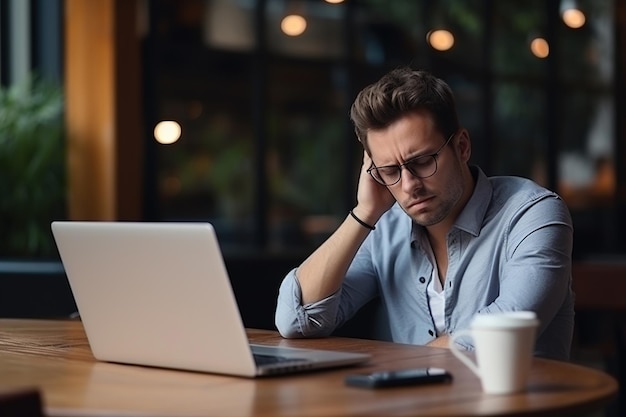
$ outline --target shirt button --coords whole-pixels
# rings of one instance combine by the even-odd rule
[[[419,280],[419,282],[423,284],[424,282],[425,284],[426,280],[424,277],[420,277]]]
[[[434,332],[432,330],[428,330],[429,335],[432,336],[434,335]]]

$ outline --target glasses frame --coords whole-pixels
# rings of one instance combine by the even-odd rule
[[[400,182],[402,175],[402,169],[403,167],[413,175],[414,177],[422,179],[431,177],[437,173],[438,169],[438,157],[441,152],[456,135],[458,131],[451,134],[441,147],[434,153],[425,155],[421,155],[411,159],[402,164],[396,165],[388,165],[377,167],[372,161],[372,165],[367,169],[367,173],[378,183],[385,186],[392,186]],[[427,158],[433,158],[435,162],[435,168],[432,174],[425,176],[416,175],[408,166],[417,160],[418,160]],[[383,168],[398,168],[398,178],[395,182],[387,184],[376,178],[372,171],[376,171]]]

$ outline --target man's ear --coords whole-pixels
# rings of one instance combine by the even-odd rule
[[[466,129],[461,129],[457,141],[457,151],[459,156],[463,162],[469,162],[471,155],[471,142],[470,138],[469,133]]]

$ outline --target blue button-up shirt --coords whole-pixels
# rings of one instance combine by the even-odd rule
[[[537,337],[535,355],[565,360],[569,358],[574,322],[574,296],[571,290],[571,261],[573,230],[569,209],[559,196],[527,179],[515,177],[488,177],[478,168],[472,168],[477,183],[472,196],[447,235],[448,267],[444,290],[445,300],[445,327],[447,335],[466,328],[476,313],[527,310],[535,311],[540,321]],[[379,296],[386,316],[385,324],[394,342],[426,344],[437,336],[429,305],[427,288],[436,266],[425,229],[412,221],[397,204],[380,218],[374,231],[369,234],[353,260],[340,290],[319,302],[303,305],[295,268],[286,276],[280,287],[276,313],[276,326],[284,337],[315,337],[328,335],[350,318],[367,302]],[[472,339],[459,338],[459,343],[469,350],[473,350]]]

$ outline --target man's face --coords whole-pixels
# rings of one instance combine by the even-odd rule
[[[414,176],[406,169],[402,169],[400,182],[387,187],[406,213],[417,223],[424,226],[433,226],[444,221],[451,225],[459,214],[470,193],[471,177],[467,163],[470,153],[469,139],[464,129],[456,132],[449,145],[441,148],[448,138],[443,136],[435,127],[434,121],[429,113],[424,111],[416,111],[404,116],[384,129],[369,131],[367,138],[372,160],[377,167],[402,164],[418,156],[433,154],[442,148],[437,156],[437,172],[428,178],[419,178]]]

